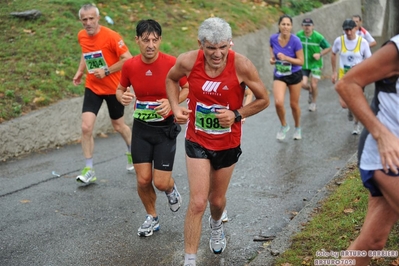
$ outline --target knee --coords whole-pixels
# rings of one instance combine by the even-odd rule
[[[82,122],[82,126],[81,127],[83,136],[84,135],[91,135],[93,130],[93,126],[90,125],[84,122]]]
[[[153,183],[155,187],[156,188],[161,191],[168,191],[166,190],[170,189],[169,184],[170,183],[169,180],[165,180],[157,179],[154,178],[154,182]]]
[[[282,101],[275,100],[275,107],[277,110],[281,110],[284,109],[284,102]]]
[[[190,198],[189,207],[193,213],[200,214],[204,213],[205,210],[207,206],[207,199],[205,198],[200,197],[202,198],[196,197],[198,198]]]
[[[299,110],[299,106],[298,102],[290,102],[290,106],[292,110]]]
[[[312,89],[317,89],[318,81],[317,79],[313,80],[312,81],[311,83]]]
[[[143,188],[147,187],[151,185],[152,185],[152,181],[151,178],[139,177],[137,177],[137,186]]]
[[[113,123],[113,127],[115,130],[116,131],[120,133],[122,131],[123,125],[124,124],[119,123],[115,123],[117,122]]]
[[[223,207],[224,209],[225,202],[225,198],[223,197],[212,197],[212,195],[209,199],[209,201],[210,205],[216,208],[222,209]]]

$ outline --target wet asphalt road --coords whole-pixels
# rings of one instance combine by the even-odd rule
[[[84,165],[80,144],[74,144],[0,163],[0,266],[20,265],[182,265],[184,256],[183,223],[188,201],[188,187],[184,157],[183,134],[179,134],[174,174],[178,188],[183,197],[182,209],[175,213],[170,212],[165,194],[158,192],[157,209],[160,220],[161,230],[150,237],[140,239],[135,232],[145,219],[145,212],[136,191],[135,174],[125,172],[124,144],[119,135],[112,134],[105,138],[96,138],[94,157],[97,183],[84,187],[78,186],[74,179]],[[292,141],[293,121],[286,94],[287,119],[291,127],[284,142],[275,139],[279,124],[272,97],[270,106],[258,115],[248,118],[244,124],[242,146],[243,153],[235,169],[227,195],[227,208],[230,220],[225,226],[228,246],[223,254],[215,255],[210,252],[208,243],[210,232],[207,221],[210,209],[204,215],[201,241],[197,256],[197,265],[244,265],[262,249],[262,242],[253,242],[254,237],[261,235],[274,235],[285,228],[295,212],[300,211],[306,204],[334,175],[356,151],[358,137],[351,135],[352,123],[347,121],[347,112],[340,107],[338,97],[329,80],[320,82],[320,93],[317,112],[308,112],[307,92],[303,91],[301,97],[303,140]],[[371,95],[371,88],[366,88],[366,94]],[[52,175],[52,171],[59,173],[60,177]]]

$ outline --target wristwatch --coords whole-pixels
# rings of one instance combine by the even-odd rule
[[[231,110],[234,112],[235,116],[235,122],[240,122],[242,119],[242,117],[240,113],[236,110]]]
[[[110,72],[108,68],[106,68],[104,74],[105,72],[105,76],[111,75],[110,74]]]

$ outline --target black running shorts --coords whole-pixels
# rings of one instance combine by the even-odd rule
[[[124,116],[124,106],[116,99],[116,95],[98,95],[88,88],[85,88],[84,100],[83,101],[82,113],[86,112],[90,112],[95,113],[96,117],[104,100],[106,101],[110,118],[113,120],[116,120]]]
[[[173,171],[174,160],[176,151],[176,138],[170,138],[167,133],[167,129],[174,126],[174,117],[170,116],[166,121],[149,123],[135,119],[133,124],[132,131],[131,151],[133,163],[135,164],[142,163],[154,163],[154,169],[166,171]]]
[[[242,153],[240,146],[226,150],[216,151],[209,150],[203,147],[197,143],[190,141],[186,139],[185,142],[185,150],[188,157],[192,158],[209,159],[212,166],[215,170],[228,167],[236,163]]]

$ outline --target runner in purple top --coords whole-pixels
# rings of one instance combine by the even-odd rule
[[[273,49],[273,54],[275,58],[277,58],[277,54],[280,53],[293,58],[296,58],[296,52],[302,50],[302,45],[300,39],[296,36],[292,34],[291,33],[287,44],[283,47],[280,45],[279,41],[279,37],[280,33],[277,33],[270,36],[270,44]],[[302,65],[298,65],[292,64],[291,73],[294,73],[302,69]],[[276,67],[274,70],[274,75],[278,77],[286,76],[288,74],[283,74],[278,72],[277,69],[277,61],[276,63]]]
[[[280,17],[278,24],[279,30],[278,34],[273,34],[270,38],[270,64],[275,65],[273,87],[273,92],[276,111],[281,123],[281,126],[276,139],[281,140],[285,139],[286,134],[290,128],[286,121],[285,116],[284,100],[287,87],[288,86],[290,94],[290,104],[295,124],[295,131],[293,137],[294,140],[298,140],[302,138],[300,123],[300,118],[301,112],[299,104],[299,100],[301,89],[302,75],[302,71],[301,71],[304,59],[302,44],[299,38],[295,35],[291,34],[292,26],[292,18],[287,15],[284,15]]]

